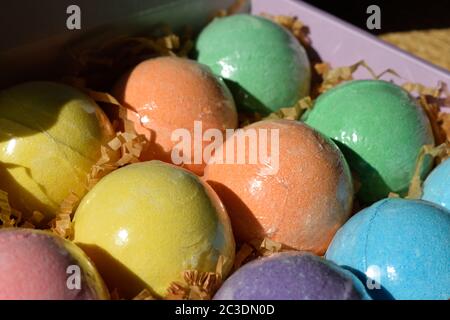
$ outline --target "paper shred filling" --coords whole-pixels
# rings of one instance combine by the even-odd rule
[[[148,289],[143,289],[137,296],[132,299],[133,300],[157,300],[157,298],[153,295],[152,294]]]
[[[299,120],[300,118],[306,110],[314,108],[313,107],[313,102],[311,98],[310,97],[306,97],[301,99],[292,107],[282,108],[275,112],[264,118],[264,120],[269,119],[278,119],[295,120]]]
[[[282,244],[272,240],[268,238],[265,238],[262,240],[255,239],[249,243],[242,244],[236,254],[234,263],[233,268],[234,271],[238,269],[243,265],[247,263],[260,257],[264,257],[269,256],[275,253],[293,250],[283,246]]]
[[[413,95],[415,94],[419,95],[418,100],[430,121],[437,146],[443,143],[450,144],[450,113],[444,111],[444,108],[450,106],[450,93],[445,83],[441,82],[435,87],[427,87],[421,84],[407,82],[402,87]],[[439,159],[440,162],[443,159]]]
[[[229,6],[229,8],[220,10],[213,16],[216,17],[223,17],[232,15],[237,13],[250,1],[248,0],[236,0],[233,4]]]
[[[15,226],[17,222],[12,216],[12,211],[9,203],[8,196],[7,192],[0,190],[0,228],[14,227]]]
[[[422,180],[421,175],[423,168],[424,162],[428,160],[429,161],[429,157],[431,157],[431,161],[435,158],[440,157],[442,158],[450,156],[450,149],[448,145],[444,143],[436,147],[432,145],[424,145],[421,149],[417,160],[414,174],[409,187],[408,193],[406,197],[408,199],[420,199],[422,195]]]
[[[332,69],[329,63],[319,63],[314,66],[315,70],[323,77],[323,81],[321,85],[318,90],[320,94],[344,82],[354,80],[353,75],[361,66],[368,71],[372,78],[377,80],[382,78],[385,74],[389,74],[394,75],[401,78],[395,70],[391,69],[385,70],[379,74],[376,74],[368,65],[363,59],[354,64],[349,66],[340,67]]]
[[[194,46],[192,39],[192,30],[187,27],[181,35],[174,34],[167,25],[159,25],[149,34],[138,36],[121,36],[105,42],[94,49],[81,47],[79,48],[71,48],[68,53],[71,58],[70,68],[67,72],[65,80],[78,84],[81,87],[102,91],[108,90],[117,80],[121,76],[132,67],[147,59],[163,56],[172,56],[187,57],[192,50]]]
[[[169,300],[211,300],[214,294],[222,283],[223,277],[223,268],[225,261],[225,257],[220,256],[218,260],[215,272],[203,272],[196,270],[188,270],[183,273],[184,283],[174,282],[169,286],[167,295],[164,299]]]
[[[305,47],[310,47],[312,42],[309,37],[310,31],[309,27],[303,24],[298,18],[294,16],[276,15],[271,15],[266,13],[262,13],[261,15],[271,20],[284,27],[293,34],[296,39]]]

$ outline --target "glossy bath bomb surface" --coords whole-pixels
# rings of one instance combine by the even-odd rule
[[[172,162],[171,152],[178,142],[172,140],[172,135],[175,130],[185,128],[194,138],[194,121],[201,121],[203,131],[214,128],[223,131],[228,128],[233,129],[237,127],[237,114],[232,96],[222,80],[213,75],[209,68],[191,60],[173,57],[162,57],[142,62],[118,82],[113,91],[114,96],[122,103],[129,108],[128,118],[133,121],[137,132],[145,135],[150,142],[148,148],[141,156],[142,160],[151,160],[155,159],[167,162]],[[187,163],[183,166],[199,174],[203,174],[204,163],[201,152],[197,162],[194,156],[194,144],[193,140],[188,140],[191,144],[191,164]],[[200,153],[203,149],[204,145],[200,145],[195,151]]]
[[[420,200],[385,199],[356,214],[338,231],[326,253],[326,258],[331,260],[340,265],[348,266],[361,276],[367,276],[381,284],[381,289],[367,290],[374,298],[391,299],[448,299],[450,295],[450,211],[436,205]]]
[[[300,252],[278,253],[266,258],[261,258],[245,265],[239,269],[226,280],[214,297],[215,300],[357,300],[368,298],[363,286],[356,277],[349,272],[322,258],[308,253]]]
[[[348,167],[340,151],[332,141],[300,122],[288,120],[268,120],[255,123],[243,129],[246,134],[254,132],[259,144],[264,137],[269,137],[267,155],[272,156],[270,162],[260,161],[250,165],[250,158],[246,158],[245,163],[229,162],[207,164],[204,179],[216,190],[226,207],[231,219],[235,236],[240,243],[267,237],[294,249],[314,252],[318,254],[324,253],[335,232],[350,216],[353,192],[351,178]],[[220,152],[224,154],[234,146],[236,155],[242,150],[235,135],[216,151],[215,160]],[[271,140],[270,136],[275,132],[279,132],[279,149],[276,146],[275,139]],[[278,162],[274,150],[279,151]],[[252,150],[247,143],[246,152]]]
[[[84,197],[76,212],[74,220],[75,242],[83,248],[96,264],[110,289],[117,288],[124,297],[131,298],[145,288],[160,296],[165,296],[172,281],[183,281],[182,272],[186,270],[215,271],[220,254],[225,257],[224,276],[228,273],[233,263],[235,246],[228,217],[219,199],[210,187],[200,181],[198,177],[186,170],[158,161],[151,161],[126,166],[106,176]]]
[[[200,33],[196,45],[196,49],[198,53],[198,61],[211,67],[214,72],[227,80],[227,84],[232,91],[237,104],[244,109],[258,112],[264,114],[270,113],[284,107],[291,107],[301,98],[309,94],[310,80],[310,65],[305,51],[296,38],[281,26],[265,18],[242,14],[221,18],[217,18]]]
[[[312,111],[305,115],[306,123],[336,141],[346,157],[351,169],[357,176],[361,184],[361,188],[357,194],[359,199],[364,203],[370,203],[385,197],[392,191],[403,195],[407,190],[415,169],[417,157],[422,146],[426,144],[434,144],[434,139],[429,121],[422,109],[412,97],[403,89],[393,84],[384,81],[372,80],[359,80],[349,82],[338,86],[319,96]],[[424,175],[432,167],[429,160],[424,167]]]
[[[81,249],[70,242],[47,232],[28,229],[5,229],[0,229],[0,300],[10,299],[17,300],[76,300],[109,299],[109,294],[94,266]],[[74,278],[78,274],[82,277],[78,284]],[[74,270],[78,267],[79,272]],[[68,284],[74,287],[69,288]],[[75,287],[80,284],[79,288]]]
[[[447,159],[432,171],[425,181],[424,183],[422,199],[438,204],[450,210],[450,159]]]
[[[106,117],[94,101],[74,88],[60,84],[48,82],[28,82],[0,92],[0,189],[7,191],[12,206],[26,215],[36,210],[45,214],[47,220],[52,218],[62,202],[72,191],[81,195],[84,189],[87,175],[100,156],[100,146],[111,139],[112,129]]]

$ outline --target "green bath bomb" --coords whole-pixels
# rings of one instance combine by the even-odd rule
[[[224,78],[241,110],[254,111],[264,114],[271,113],[283,107],[293,106],[299,99],[309,94],[311,74],[309,62],[305,50],[294,36],[281,26],[265,18],[244,14],[240,14],[222,18],[217,18],[201,32],[196,42],[197,58],[199,62],[207,65],[218,75]]]
[[[415,170],[417,157],[422,146],[426,144],[435,144],[430,123],[424,112],[413,97],[406,91],[398,86],[385,81],[375,80],[357,80],[340,85],[319,96],[313,109],[304,115],[303,120],[309,125],[335,140],[343,152],[351,168],[361,183],[361,187],[357,195],[360,201],[367,204],[385,197],[391,192],[405,195]],[[431,168],[431,163],[428,158],[421,169],[424,176]]]

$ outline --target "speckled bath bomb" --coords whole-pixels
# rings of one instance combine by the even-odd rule
[[[437,205],[421,200],[408,200],[391,198],[379,201],[368,208],[356,214],[338,231],[326,253],[326,257],[339,265],[349,267],[361,278],[370,278],[373,285],[373,280],[380,284],[379,288],[374,287],[367,292],[376,299],[450,299],[450,211]]]
[[[142,62],[122,78],[116,85],[112,94],[128,109],[127,116],[134,124],[135,130],[139,133],[145,135],[149,143],[141,155],[141,160],[159,160],[178,164],[202,176],[205,163],[203,150],[207,143],[202,141],[202,135],[209,129],[218,129],[223,132],[227,129],[233,129],[237,127],[237,114],[232,96],[228,89],[221,79],[215,76],[208,67],[191,60],[174,57],[160,57]],[[178,161],[172,154],[173,149],[185,149],[191,155],[183,154],[183,161]],[[181,140],[175,132],[183,130],[190,134],[190,139]],[[199,124],[199,140],[195,140],[195,121]],[[184,140],[188,143],[190,147],[180,148]]]
[[[51,233],[37,230],[14,228],[0,229],[0,300],[85,300],[108,299],[109,293],[95,267],[82,250],[71,242]]]
[[[126,166],[107,175],[83,198],[75,214],[74,221],[74,241],[81,246],[97,266],[109,288],[117,288],[122,297],[132,298],[145,288],[157,296],[165,296],[171,283],[175,281],[182,282],[184,270],[196,270],[206,272],[215,272],[220,255],[224,257],[223,273],[226,277],[233,264],[235,246],[229,219],[221,202],[212,189],[192,173],[184,169],[158,161],[149,161]]]
[[[450,159],[447,159],[432,171],[425,181],[424,183],[422,199],[432,202],[436,203],[450,210]]]
[[[198,54],[198,61],[207,65],[217,74],[223,77],[232,91],[239,107],[246,110],[256,111],[265,114],[275,111],[283,107],[293,106],[299,99],[309,94],[310,82],[310,65],[305,51],[296,38],[282,27],[268,19],[261,17],[243,14],[220,18],[217,18],[202,31],[197,40],[196,47]]]
[[[35,210],[44,214],[43,225],[54,217],[60,206],[61,202],[73,192],[80,196],[84,194],[88,174],[101,155],[101,146],[112,140],[113,134],[111,124],[99,107],[92,99],[76,89],[62,84],[50,82],[28,82],[0,91],[0,189],[7,192],[12,207],[22,212],[26,218]]]
[[[204,179],[215,189],[225,205],[230,216],[234,233],[238,241],[246,242],[267,237],[297,250],[311,251],[320,254],[324,253],[335,232],[349,218],[353,196],[352,182],[348,167],[343,156],[335,144],[329,139],[302,123],[290,120],[267,120],[255,123],[234,134],[217,150],[212,160],[205,169]],[[235,147],[234,161],[229,161],[225,154]],[[254,139],[248,139],[246,144],[240,143],[245,136],[254,136]],[[244,161],[239,162],[238,154],[246,155]],[[251,156],[264,156],[252,162]]]
[[[434,139],[429,121],[424,112],[412,96],[405,90],[391,83],[377,80],[358,80],[342,84],[319,96],[312,111],[306,114],[304,119],[307,124],[335,140],[343,152],[352,170],[362,185],[356,196],[364,203],[371,203],[387,196],[391,191],[403,195],[407,190],[415,169],[417,157],[422,146],[426,144],[434,144]],[[431,169],[431,161],[426,161],[422,171],[425,175]]]
[[[301,252],[284,252],[250,262],[239,269],[226,281],[215,295],[213,300],[360,300],[368,297],[363,286],[355,276],[331,262],[312,254]]]

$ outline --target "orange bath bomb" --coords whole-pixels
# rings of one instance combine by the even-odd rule
[[[128,119],[134,122],[135,130],[140,134],[144,134],[149,142],[140,160],[150,160],[155,159],[180,165],[198,174],[202,174],[206,162],[203,156],[203,149],[209,143],[202,141],[202,133],[209,129],[218,129],[223,132],[228,128],[237,128],[237,114],[232,95],[222,80],[214,75],[208,67],[191,60],[174,57],[162,57],[144,61],[119,80],[113,91],[113,95],[128,109],[127,114]],[[186,129],[182,131],[190,134],[191,139],[172,137],[177,129]],[[171,151],[176,148],[179,160],[175,161]],[[198,136],[194,137],[194,125],[197,120]],[[177,147],[182,143],[182,148]]]
[[[329,139],[306,125],[296,121],[286,120],[267,120],[255,123],[243,129],[241,133],[237,132],[218,149],[206,167],[204,178],[218,193],[225,205],[230,216],[234,233],[238,242],[249,242],[256,239],[269,238],[293,249],[309,251],[319,254],[324,253],[337,229],[349,218],[353,197],[353,188],[349,168],[337,146]],[[227,157],[233,149],[235,162],[231,161],[232,157]],[[246,154],[242,156],[243,148]],[[257,154],[258,160],[254,162]]]

